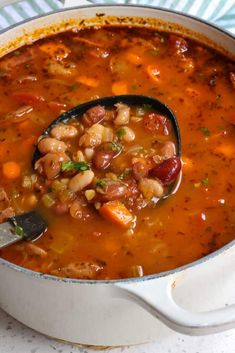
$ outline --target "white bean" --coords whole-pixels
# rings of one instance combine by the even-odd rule
[[[85,171],[84,171],[76,175],[70,180],[69,185],[69,189],[74,192],[76,192],[80,191],[90,184],[93,181],[94,175],[93,171],[89,170]]]
[[[153,179],[145,178],[141,179],[138,186],[140,191],[141,191],[145,198],[149,200],[153,198],[154,197],[160,198],[163,195],[164,191],[162,184],[158,181]]]
[[[67,147],[65,143],[54,138],[46,137],[39,141],[38,146],[39,151],[43,154],[51,153],[64,152],[67,150]]]
[[[50,135],[55,138],[59,140],[67,139],[75,137],[78,133],[77,129],[73,126],[62,124],[56,126],[50,131]]]
[[[85,156],[88,161],[90,161],[93,157],[95,152],[93,148],[85,148],[84,151]]]
[[[126,142],[130,142],[134,141],[135,137],[135,133],[134,132],[131,128],[127,127],[123,126],[125,127],[120,128],[123,130],[123,137],[122,135],[121,139]]]
[[[117,125],[125,125],[129,123],[130,115],[130,106],[129,108],[126,104],[118,103],[115,105],[117,108],[117,115],[114,121],[114,124]]]
[[[113,139],[113,132],[112,128],[106,127],[104,127],[102,135],[102,142],[111,142]]]
[[[103,133],[104,129],[104,126],[100,124],[94,124],[88,129],[87,130],[85,134],[80,137],[79,144],[80,146],[89,147],[95,147],[101,144],[102,142]]]

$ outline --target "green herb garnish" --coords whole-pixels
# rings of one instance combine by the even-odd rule
[[[206,178],[202,179],[201,182],[203,186],[208,186],[209,184],[209,180],[207,176]]]
[[[210,136],[210,130],[206,127],[202,127],[201,129],[200,127],[200,131],[204,134],[203,135],[207,137]]]
[[[118,137],[121,138],[126,135],[126,132],[124,128],[121,128],[116,131],[118,132],[116,132]]]
[[[16,50],[16,52],[15,50],[13,54],[16,56],[18,56],[22,53],[18,50]]]
[[[90,169],[90,167],[88,163],[84,162],[78,162],[68,161],[66,162],[62,162],[61,169],[62,172],[69,171],[85,171]]]
[[[96,181],[96,186],[103,188],[105,187],[107,183],[106,184],[106,180],[102,179],[100,179]]]
[[[143,104],[142,107],[144,110],[149,110],[153,107],[149,104]]]
[[[15,234],[20,236],[23,237],[24,236],[24,232],[23,228],[17,225],[15,227]]]
[[[128,176],[130,175],[131,171],[131,169],[127,169],[123,171],[118,177],[119,180],[123,180]]]
[[[116,142],[112,141],[111,144],[111,150],[115,152],[118,151],[116,152],[120,152],[122,150],[122,146]]]

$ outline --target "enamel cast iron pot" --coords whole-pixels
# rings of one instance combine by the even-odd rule
[[[106,346],[135,344],[152,340],[172,334],[171,329],[185,334],[194,335],[208,334],[221,331],[235,327],[235,270],[235,242],[232,242],[220,250],[200,260],[175,270],[154,275],[122,280],[99,281],[64,279],[38,273],[19,267],[0,258],[0,307],[15,318],[33,329],[52,337],[72,342],[91,345]],[[233,36],[218,28],[192,17],[161,9],[136,6],[99,6],[68,9],[28,21],[0,33],[0,56],[20,46],[52,33],[59,32],[77,25],[83,20],[88,24],[100,24],[109,16],[110,23],[118,23],[119,17],[125,17],[124,23],[135,24],[144,23],[143,18],[151,18],[148,23],[154,24],[160,29],[182,32],[202,41],[212,43],[235,56],[235,40]]]

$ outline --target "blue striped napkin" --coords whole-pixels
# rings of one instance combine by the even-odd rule
[[[20,0],[15,2],[11,5],[7,5],[0,9],[0,29],[6,28],[11,25],[25,19],[63,8],[63,1],[66,5],[93,4],[105,4],[103,3],[113,4],[118,3],[137,4],[157,6],[187,13],[204,19],[214,23],[234,33],[235,33],[235,0],[125,0],[118,0],[114,1],[110,0],[66,0],[62,1],[56,0]],[[1,0],[0,5],[1,7]]]

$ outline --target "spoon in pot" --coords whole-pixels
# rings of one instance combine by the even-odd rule
[[[58,124],[65,123],[72,119],[80,119],[87,110],[98,105],[103,106],[106,108],[111,108],[116,104],[121,102],[130,106],[142,106],[144,105],[149,106],[157,113],[167,117],[171,122],[175,136],[176,144],[176,156],[180,158],[181,154],[181,142],[179,125],[175,116],[168,106],[162,102],[151,97],[140,95],[121,95],[115,96],[106,97],[91,101],[81,104],[62,114],[51,123],[44,131],[42,135],[44,137],[48,136],[52,128]],[[33,211],[28,213],[13,217],[8,219],[7,222],[0,224],[0,249],[11,244],[21,240],[34,240],[38,238],[46,231],[47,227],[46,223],[37,212]],[[180,172],[173,185],[169,188],[168,193],[164,195],[155,202],[168,198],[171,195],[177,192],[181,182],[182,173]],[[34,166],[38,159],[42,157],[42,155],[36,146],[32,160],[33,166]]]

